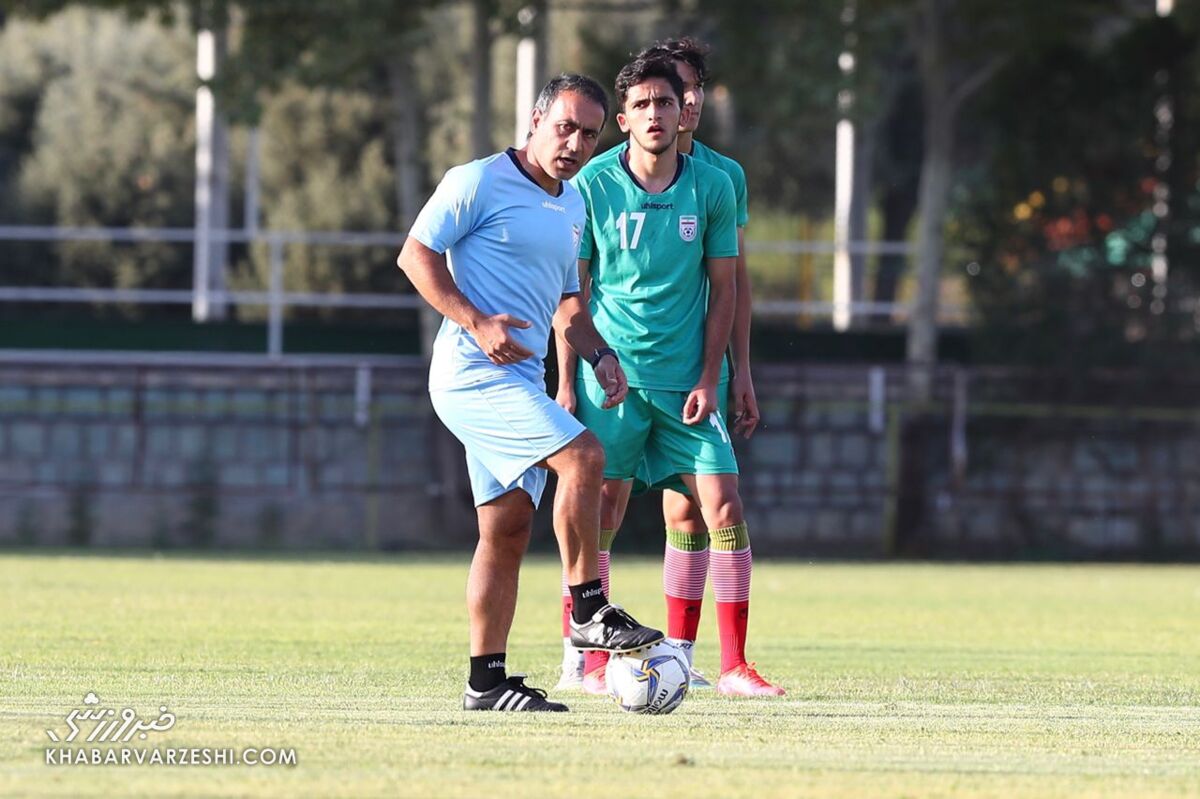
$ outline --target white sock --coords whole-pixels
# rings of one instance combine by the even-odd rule
[[[665,642],[679,649],[685,656],[689,668],[693,667],[693,655],[695,642],[685,639],[681,639],[666,637]]]

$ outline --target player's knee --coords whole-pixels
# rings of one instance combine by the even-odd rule
[[[720,492],[712,504],[711,510],[705,516],[710,527],[714,529],[730,527],[740,524],[743,520],[743,508],[738,491]]]
[[[604,505],[610,507],[620,507],[624,505],[624,487],[620,481],[612,480],[605,480],[601,490],[601,497]]]
[[[623,522],[624,509],[617,504],[607,500],[606,498],[602,496],[600,519],[600,525],[603,530],[616,530],[620,528]]]
[[[668,528],[690,533],[702,532],[705,528],[704,520],[699,508],[689,496],[673,491],[665,491],[663,497],[663,507],[664,523]]]
[[[528,530],[523,531],[507,531],[503,533],[497,533],[485,539],[481,537],[481,546],[486,555],[485,563],[489,564],[492,568],[504,573],[508,573],[519,569],[529,545],[530,537]]]
[[[582,477],[594,477],[598,479],[602,476],[606,461],[603,447],[595,435],[589,431],[585,431],[572,442],[572,452],[571,465],[578,471]]]
[[[480,527],[480,535],[481,541],[494,548],[509,550],[519,550],[523,552],[529,541],[531,534],[531,528],[529,523],[514,520],[510,523],[495,523]]]
[[[488,507],[486,511],[481,507],[478,517],[478,527],[481,546],[501,554],[514,553],[523,554],[528,545],[531,535],[533,510],[531,501],[527,506],[517,505],[499,513],[494,506]]]

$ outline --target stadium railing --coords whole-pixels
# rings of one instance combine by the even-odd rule
[[[334,293],[285,291],[285,251],[288,246],[332,245],[345,247],[402,246],[405,236],[393,233],[355,232],[212,230],[210,240],[234,244],[265,244],[268,252],[268,284],[265,291],[210,290],[205,297],[209,303],[267,307],[267,356],[277,359],[284,354],[284,316],[288,307],[419,310],[423,304],[416,294]],[[0,285],[0,303],[33,303],[168,305],[195,305],[197,289],[154,289]],[[129,228],[25,226],[0,226],[0,241],[33,242],[196,243],[198,233],[192,228]],[[899,302],[863,302],[837,303],[832,301],[760,299],[755,302],[755,316],[769,318],[803,317],[823,319],[832,317],[841,309],[855,317],[906,320],[910,305]],[[778,255],[833,255],[835,243],[826,241],[750,241],[747,252]],[[914,249],[908,242],[865,242],[849,242],[850,255],[909,255]],[[945,304],[939,310],[939,321],[944,324],[963,324],[968,316],[965,307]]]

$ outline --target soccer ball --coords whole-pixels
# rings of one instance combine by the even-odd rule
[[[667,714],[676,709],[684,699],[689,686],[689,670],[685,656],[675,647],[662,641],[648,649],[627,655],[611,655],[605,673],[610,696],[625,711],[644,714]]]

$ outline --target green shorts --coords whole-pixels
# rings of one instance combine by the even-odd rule
[[[577,416],[598,438],[604,447],[606,456],[605,479],[635,480],[634,490],[639,492],[651,488],[669,488],[683,490],[680,474],[738,474],[738,468],[723,412],[710,414],[709,419],[695,425],[686,425],[682,420],[683,407],[689,392],[636,388],[630,387],[627,398],[619,405],[606,411],[601,408],[604,392],[597,384],[579,379],[577,383]],[[728,386],[723,382],[718,391],[720,407],[724,409]]]

